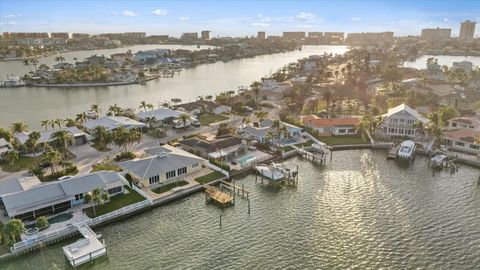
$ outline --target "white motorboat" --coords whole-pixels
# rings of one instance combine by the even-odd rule
[[[409,159],[413,158],[416,146],[414,141],[409,140],[405,140],[407,141],[402,142],[397,153],[397,158],[402,159]]]
[[[7,77],[7,80],[0,82],[0,86],[3,87],[19,87],[24,86],[27,84],[17,76],[11,76]]]
[[[256,170],[264,176],[272,180],[280,180],[284,178],[285,177],[284,174],[277,169],[273,166],[263,165],[257,165],[259,166],[255,166],[255,170]]]
[[[443,154],[439,154],[431,158],[431,166],[435,168],[440,167],[442,167],[445,161],[447,160],[447,156]]]

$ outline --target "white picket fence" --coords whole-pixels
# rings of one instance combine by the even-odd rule
[[[84,224],[91,226],[101,223],[107,220],[115,218],[135,211],[143,208],[149,205],[152,205],[152,202],[148,200],[143,200],[143,201],[133,204],[124,207],[119,209],[86,221],[77,224],[67,225],[66,227],[52,231],[42,232],[37,233],[37,235],[24,240],[20,242],[15,243],[11,249],[12,253],[14,253],[24,249],[32,248],[40,242],[52,240],[72,233],[78,229],[77,227]]]
[[[209,167],[214,170],[220,172],[226,176],[229,177],[229,172],[209,162],[207,163],[208,167]]]
[[[132,189],[134,190],[144,197],[149,201],[151,202],[149,203],[153,203],[153,199],[146,193],[140,188],[138,187],[134,184],[132,184]]]

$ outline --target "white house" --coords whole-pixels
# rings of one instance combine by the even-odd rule
[[[480,143],[477,142],[477,139],[480,138],[480,117],[456,117],[458,118],[453,118],[448,121],[448,125],[446,129],[443,133],[443,138],[444,144],[447,149],[473,153],[480,154]]]
[[[423,116],[416,111],[405,104],[401,104],[393,108],[390,108],[387,113],[383,115],[383,121],[379,128],[378,132],[380,136],[405,136],[414,138],[422,136],[414,126],[417,121],[419,121],[425,124],[429,121]]]
[[[145,151],[150,155],[144,158],[131,160],[118,163],[118,164],[125,172],[130,174],[135,180],[143,186],[154,186],[168,183],[179,180],[186,175],[199,170],[206,164],[206,160],[178,148],[167,145]]]
[[[244,138],[256,140],[259,142],[264,143],[268,142],[272,140],[272,138],[269,138],[270,134],[275,134],[277,129],[272,127],[273,121],[269,119],[265,119],[258,122],[252,123],[251,124],[242,126],[239,131]],[[280,122],[280,128],[286,127],[287,132],[289,137],[296,137],[301,135],[302,128],[283,122]],[[284,135],[282,134],[279,138],[283,139]]]
[[[320,118],[314,115],[307,115],[301,117],[302,121],[306,127],[312,128],[321,134],[328,135],[340,135],[338,136],[347,135],[352,135],[357,134],[356,130],[356,126],[359,122],[359,118]]]
[[[103,126],[109,131],[113,130],[120,127],[124,127],[128,129],[138,128],[141,129],[147,127],[147,125],[138,121],[132,119],[127,117],[119,116],[105,116],[107,117],[103,117],[86,121],[83,125],[86,128],[91,131],[92,130],[96,127],[99,126]]]
[[[161,126],[166,124],[173,120],[178,119],[183,113],[183,112],[166,108],[160,108],[155,110],[149,111],[143,111],[138,113],[138,116],[141,122],[146,122],[148,118],[150,118],[154,117],[154,126]]]
[[[2,154],[11,150],[13,150],[13,146],[3,138],[0,138],[0,159]]]

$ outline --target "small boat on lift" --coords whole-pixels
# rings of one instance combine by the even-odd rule
[[[285,176],[282,172],[277,169],[274,165],[257,165],[254,169],[264,176],[272,180],[282,180]]]
[[[408,160],[413,158],[415,151],[416,147],[415,142],[410,140],[405,140],[407,141],[402,142],[398,150],[397,155],[397,159],[404,160]]]

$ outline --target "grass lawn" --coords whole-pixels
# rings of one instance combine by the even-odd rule
[[[295,149],[291,146],[290,145],[283,147],[283,151],[286,152],[288,152],[293,150]]]
[[[37,157],[33,157],[19,156],[19,158],[15,163],[11,165],[3,161],[0,162],[0,165],[3,171],[10,172],[15,172],[24,170],[28,170],[31,166],[38,165],[42,160],[42,156]]]
[[[368,143],[368,140],[364,140],[361,136],[332,136],[330,137],[319,137],[318,139],[328,145],[344,145],[359,144],[363,144]]]
[[[300,148],[303,146],[304,147],[310,146],[314,143],[313,140],[309,140],[309,141],[303,143],[297,144],[295,145]]]
[[[188,182],[183,180],[180,180],[166,185],[164,185],[160,187],[152,189],[152,191],[158,194],[160,194],[169,191],[173,188],[183,186],[188,184]]]
[[[121,167],[118,166],[110,163],[105,164],[103,163],[99,164],[97,164],[92,167],[92,171],[90,172],[103,171],[101,170],[112,171],[118,172],[122,171]]]
[[[97,216],[99,216],[116,210],[129,205],[145,200],[145,198],[141,195],[127,186],[123,187],[130,192],[127,194],[119,195],[110,198],[110,202],[102,205],[96,205],[95,207]],[[88,208],[84,209],[85,213],[91,218],[94,218],[92,206]]]
[[[225,175],[217,171],[210,173],[206,175],[197,178],[194,180],[201,184],[206,184],[213,181],[221,178],[225,176]]]
[[[229,118],[223,115],[204,114],[199,117],[199,121],[202,126],[205,126],[215,122],[217,122],[229,119]]]
[[[105,146],[102,146],[96,143],[93,143],[95,144],[90,145],[98,151],[103,152],[107,152],[111,150],[111,149]]]

